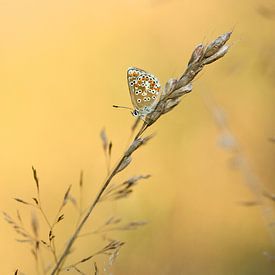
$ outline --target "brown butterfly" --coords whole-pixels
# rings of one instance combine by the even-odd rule
[[[133,116],[138,117],[144,117],[152,112],[155,108],[160,99],[161,91],[159,80],[153,75],[143,70],[134,67],[130,67],[127,71],[127,77],[130,94],[131,99],[134,109],[132,112]]]

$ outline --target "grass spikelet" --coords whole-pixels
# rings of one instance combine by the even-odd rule
[[[33,178],[34,178],[36,185],[38,195],[39,193],[40,188],[39,185],[39,179],[38,178],[36,169],[33,167],[32,168],[33,174]]]
[[[32,212],[31,219],[31,227],[35,237],[38,238],[39,224],[37,217],[35,213],[36,212]]]
[[[99,273],[98,268],[96,262],[94,262],[94,275],[98,275]]]
[[[130,164],[132,160],[131,156],[125,156],[119,166],[116,170],[116,173],[118,173],[122,171]]]

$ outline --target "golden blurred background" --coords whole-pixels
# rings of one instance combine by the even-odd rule
[[[235,30],[229,42],[232,46],[229,53],[222,59],[206,67],[195,81],[192,93],[186,96],[175,110],[161,118],[147,133],[156,133],[156,137],[135,154],[131,166],[113,181],[117,182],[139,174],[153,174],[150,179],[140,182],[135,191],[128,199],[99,205],[84,231],[97,226],[111,216],[122,217],[125,221],[146,220],[149,224],[135,231],[115,232],[107,236],[126,242],[111,270],[115,274],[185,274],[233,275],[254,274],[275,274],[275,264],[262,254],[275,252],[274,246],[259,206],[245,207],[239,203],[256,200],[239,169],[232,169],[232,154],[219,146],[220,132],[204,101],[205,95],[210,95],[226,114],[231,131],[237,139],[254,175],[267,190],[275,193],[274,176],[275,144],[268,139],[275,136],[274,120],[275,114],[274,78],[275,70],[275,1],[246,0],[242,1],[141,0],[71,1],[0,0],[0,90],[0,122],[1,128],[0,157],[1,210],[15,217],[18,208],[28,227],[31,209],[11,199],[17,197],[30,201],[35,194],[35,185],[32,178],[32,164],[37,169],[41,187],[42,203],[52,219],[68,186],[73,184],[73,194],[78,194],[79,171],[84,170],[85,205],[93,198],[106,176],[105,159],[99,134],[103,126],[113,143],[112,164],[116,162],[127,144],[134,119],[128,111],[113,109],[112,104],[131,106],[125,71],[132,65],[156,74],[163,86],[169,78],[180,76],[184,70],[194,47],[201,42],[208,43],[224,32]],[[29,246],[15,241],[18,236],[2,218],[0,240],[1,274],[13,274],[17,268],[26,274],[36,274]],[[69,261],[76,261],[94,252],[104,243],[98,235],[78,241]],[[66,207],[64,222],[57,227],[57,247],[60,252],[76,218],[76,213],[71,204]],[[93,274],[93,261],[97,261],[101,275],[108,257],[100,256],[81,268],[88,274]],[[47,226],[41,222],[40,231]]]

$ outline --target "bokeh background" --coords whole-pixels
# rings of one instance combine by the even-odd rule
[[[0,144],[0,208],[14,216],[18,208],[28,227],[31,209],[15,202],[12,198],[17,197],[29,200],[36,194],[30,166],[35,165],[39,175],[43,206],[52,219],[68,185],[73,184],[73,192],[77,196],[80,170],[84,171],[85,205],[92,199],[106,176],[106,166],[99,133],[104,126],[113,144],[112,164],[116,162],[129,140],[131,126],[134,120],[129,111],[113,109],[112,104],[131,106],[125,72],[129,66],[140,67],[158,76],[163,86],[170,77],[179,77],[184,70],[194,47],[201,42],[208,42],[225,32],[235,30],[229,43],[233,46],[227,56],[204,69],[195,81],[193,92],[184,98],[178,107],[160,119],[148,132],[156,133],[155,138],[135,154],[132,165],[116,178],[116,182],[140,174],[152,174],[151,178],[140,183],[133,194],[126,200],[106,203],[98,207],[84,231],[95,228],[110,216],[122,217],[125,221],[146,220],[149,224],[136,231],[111,233],[107,236],[127,242],[112,268],[113,274],[213,274],[275,274],[275,264],[262,254],[265,250],[272,255],[274,248],[261,206],[245,207],[241,202],[256,201],[240,170],[231,168],[233,154],[219,145],[221,133],[205,103],[205,97],[210,97],[225,111],[231,131],[238,140],[243,154],[260,185],[271,192],[275,192],[274,177],[275,144],[269,139],[275,136],[274,122],[275,112],[274,80],[275,68],[275,1],[259,1],[253,0],[236,1],[145,0],[67,1],[0,0],[0,123],[1,127]],[[15,242],[18,237],[9,225],[2,219],[0,239],[0,274],[12,274],[17,267],[26,274],[35,274],[33,258],[27,245]],[[91,254],[106,243],[99,235],[79,240],[69,261],[75,261]],[[65,221],[57,227],[57,247],[60,252],[78,216],[71,204],[65,210]],[[102,256],[95,259],[101,273],[108,259]],[[93,261],[82,266],[82,270],[92,275]],[[41,234],[45,234],[46,224],[40,223]]]

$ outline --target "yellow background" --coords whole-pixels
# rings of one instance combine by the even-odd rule
[[[114,180],[118,182],[134,175],[151,173],[153,177],[140,183],[132,196],[125,200],[112,203],[108,202],[97,208],[86,230],[94,228],[112,215],[121,217],[126,221],[147,220],[150,224],[136,231],[118,232],[108,235],[126,242],[112,270],[116,274],[206,274],[213,275],[274,274],[275,266],[262,253],[275,251],[259,207],[244,207],[238,202],[255,200],[240,172],[230,168],[231,154],[217,145],[220,133],[203,99],[203,94],[210,93],[216,102],[226,113],[232,131],[238,140],[253,172],[267,189],[274,192],[274,175],[275,145],[268,140],[274,135],[275,100],[274,91],[275,55],[274,23],[275,6],[273,1],[246,0],[242,1],[141,0],[73,1],[0,0],[0,7],[0,176],[0,208],[14,216],[19,208],[28,227],[31,209],[12,200],[15,196],[29,201],[36,194],[30,166],[36,166],[40,180],[43,205],[52,219],[68,185],[73,184],[73,192],[77,195],[80,169],[84,170],[85,205],[94,197],[106,174],[105,161],[99,133],[104,126],[113,144],[113,164],[117,160],[127,144],[133,119],[128,111],[113,109],[111,104],[130,105],[126,76],[127,67],[134,66],[145,69],[158,77],[163,86],[170,77],[178,77],[184,70],[194,47],[201,42],[208,42],[224,32],[235,29],[229,44],[233,45],[226,57],[205,68],[194,83],[193,92],[184,98],[177,108],[160,119],[148,132],[157,132],[156,137],[136,153],[132,165]],[[16,234],[2,219],[0,239],[0,274],[12,274],[17,267],[26,274],[35,274],[33,258],[27,245],[15,242]],[[91,254],[104,244],[99,235],[80,240],[70,261],[75,261]],[[68,204],[63,224],[59,225],[56,233],[58,251],[62,250],[62,243],[71,231],[77,216],[73,207]],[[107,257],[101,256],[96,259],[101,273]],[[82,271],[92,272],[93,262],[83,265]],[[47,225],[40,223],[41,234]]]

